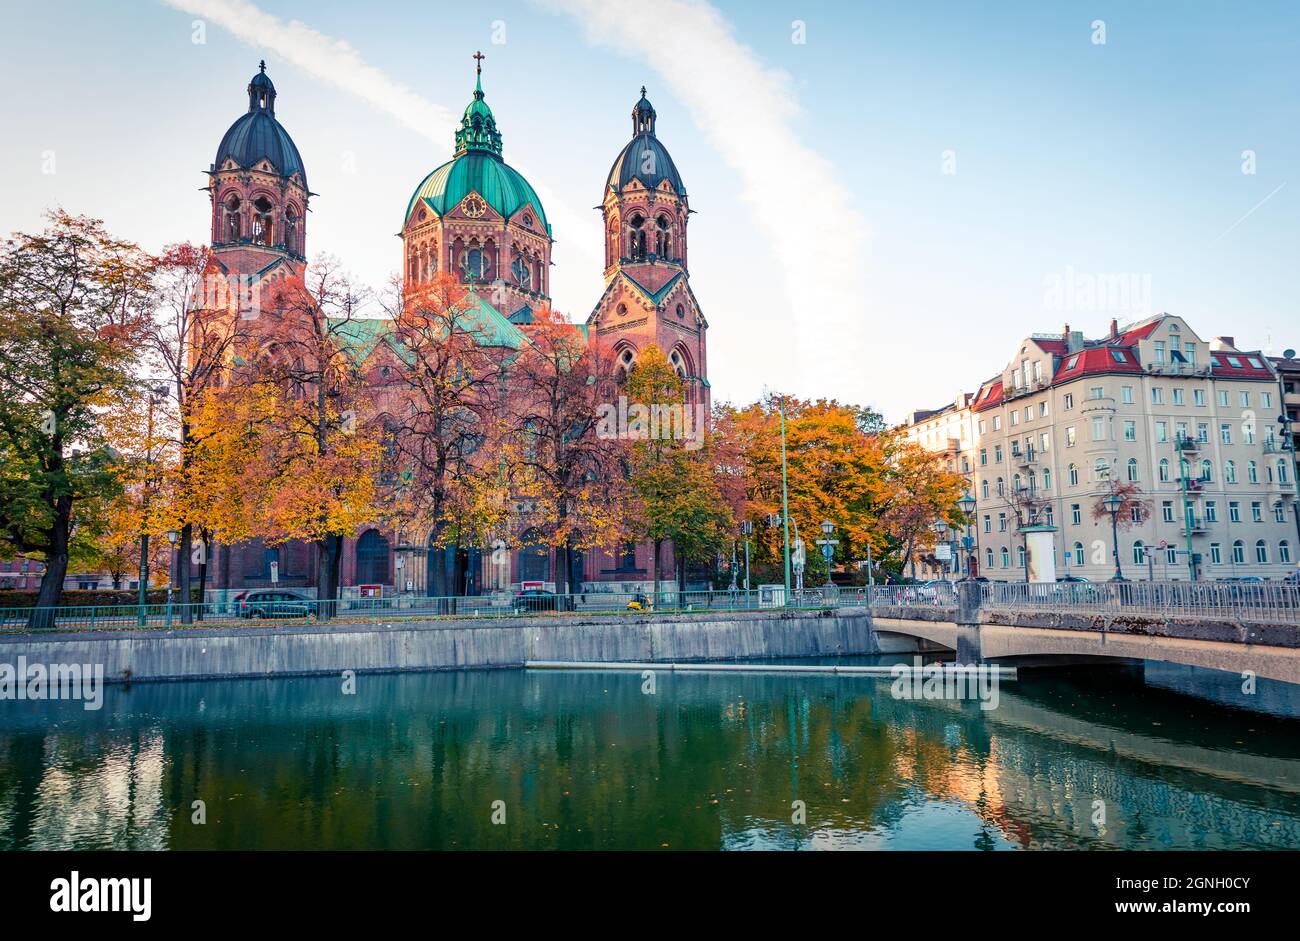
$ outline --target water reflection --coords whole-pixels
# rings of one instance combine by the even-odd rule
[[[1298,848],[1300,839],[1300,721],[1283,716],[1248,714],[1125,677],[1023,680],[1003,687],[999,708],[984,712],[975,704],[893,700],[886,681],[849,677],[660,673],[655,695],[643,695],[640,674],[493,672],[361,676],[352,696],[333,678],[154,684],[108,688],[104,710],[86,713],[78,703],[0,703],[0,848],[214,848],[735,849]],[[492,825],[492,802],[505,801],[506,825]],[[206,802],[207,824],[191,823],[194,800]],[[1102,800],[1106,824],[1093,823]],[[794,823],[801,800],[807,823]]]

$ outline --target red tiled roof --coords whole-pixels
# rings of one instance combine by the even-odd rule
[[[1213,376],[1223,378],[1275,381],[1275,376],[1266,358],[1258,352],[1215,351],[1211,353],[1211,371]]]
[[[1146,323],[1127,330],[1118,337],[1118,345],[1131,346],[1140,340],[1148,338],[1160,323],[1163,317],[1157,317]]]
[[[1067,345],[1064,340],[1035,339],[1034,341],[1041,349],[1050,354],[1060,355],[1064,356],[1067,350]]]
[[[1097,375],[1109,373],[1143,373],[1136,350],[1119,346],[1101,346],[1081,350],[1064,357],[1052,381],[1057,382],[1078,378],[1087,375]]]
[[[1000,376],[985,384],[977,395],[975,401],[971,407],[973,411],[982,411],[1000,404],[1003,399],[1003,387]]]

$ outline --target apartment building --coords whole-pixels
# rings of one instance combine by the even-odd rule
[[[1098,507],[1117,488],[1129,496],[1118,532],[1119,567],[1126,578],[1208,579],[1247,576],[1278,577],[1295,570],[1300,537],[1297,520],[1295,453],[1278,424],[1282,387],[1273,364],[1259,353],[1238,350],[1230,337],[1203,340],[1178,316],[1161,314],[1121,330],[1113,320],[1107,337],[1090,341],[1067,327],[1058,335],[1033,335],[1020,342],[1006,366],[965,402],[915,418],[907,426],[908,436],[952,461],[954,469],[970,466],[971,493],[975,498],[976,557],[980,573],[994,580],[1048,579],[1072,574],[1100,581],[1112,577],[1116,566],[1111,516]],[[967,427],[968,449],[952,439],[934,433],[948,427]]]

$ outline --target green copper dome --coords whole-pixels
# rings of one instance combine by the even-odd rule
[[[502,140],[490,108],[485,102],[480,79],[476,77],[475,91],[455,134],[455,154],[453,159],[434,170],[422,181],[409,202],[405,219],[409,219],[419,200],[439,217],[455,207],[471,192],[478,193],[493,209],[508,219],[526,205],[531,205],[540,229],[550,236],[551,229],[540,199],[526,179],[501,159]]]

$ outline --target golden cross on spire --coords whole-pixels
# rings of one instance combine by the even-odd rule
[[[476,61],[476,74],[481,76],[481,62],[486,56],[477,50],[473,57]]]

